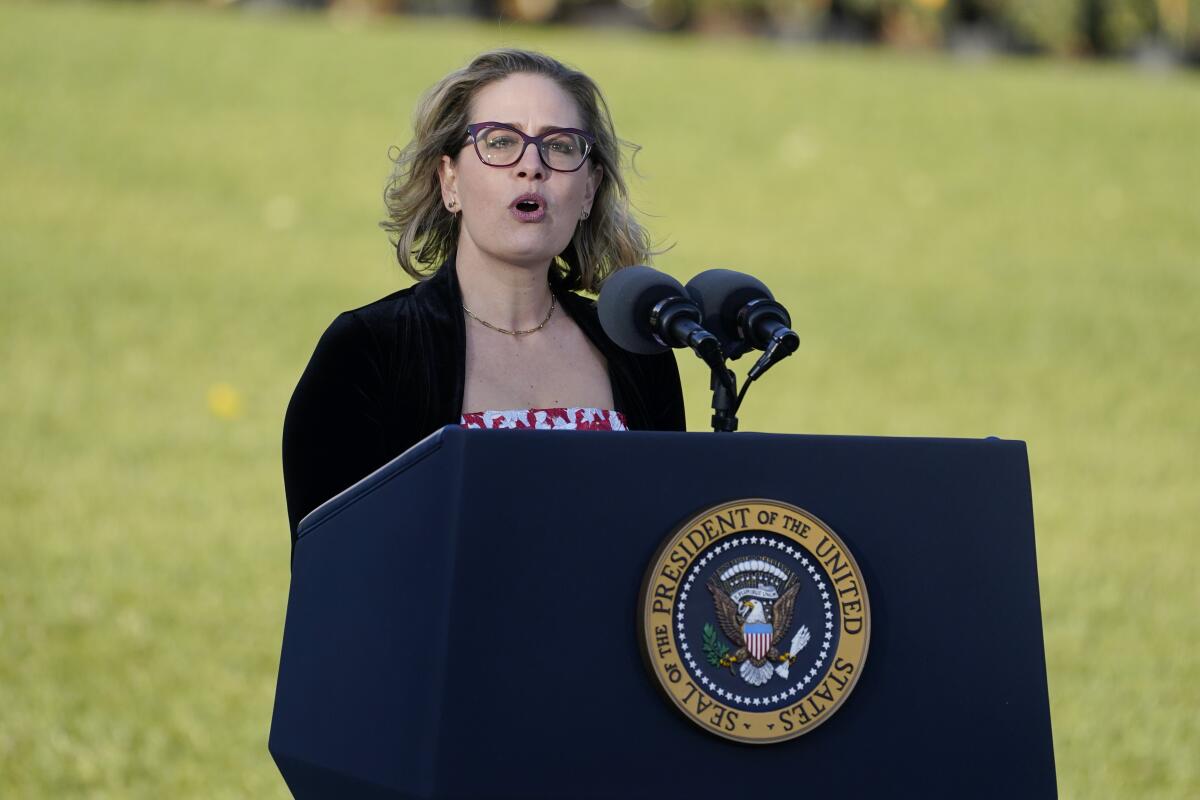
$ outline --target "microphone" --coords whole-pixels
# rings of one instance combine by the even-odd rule
[[[601,326],[610,339],[627,351],[645,355],[663,352],[670,348],[690,347],[713,369],[724,371],[724,356],[719,339],[701,325],[702,311],[678,281],[670,276],[646,266],[636,265],[617,270],[604,281],[598,301],[598,313]]]
[[[769,289],[758,278],[727,269],[712,269],[699,274],[688,283],[686,289],[702,310],[702,325],[717,335],[728,358],[736,359],[752,348],[771,352],[770,362],[774,363],[795,351],[800,343],[799,336],[790,328],[791,320],[787,310],[775,300]],[[766,370],[764,366],[754,377]]]

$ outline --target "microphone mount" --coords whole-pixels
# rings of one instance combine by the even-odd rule
[[[764,351],[747,375],[747,382],[755,381],[772,366],[796,351],[800,343],[799,337],[790,327],[790,316],[783,306],[772,299],[760,298],[749,302],[738,312],[737,323],[739,334],[756,349]]]
[[[734,415],[737,391],[736,382],[733,374],[726,366],[726,356],[718,339],[701,325],[701,313],[694,301],[684,296],[674,295],[662,299],[652,307],[650,315],[650,329],[655,340],[665,347],[685,346],[690,348],[709,366],[712,377],[710,383],[715,393],[719,392],[723,398],[722,407],[732,420],[732,427],[726,427],[729,423],[723,423],[722,430],[736,430],[737,423]],[[714,409],[718,401],[714,395]]]

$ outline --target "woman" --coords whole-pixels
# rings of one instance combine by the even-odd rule
[[[418,107],[413,140],[400,154],[385,196],[390,218],[381,225],[395,236],[399,264],[420,283],[338,316],[322,336],[288,406],[283,433],[284,478],[293,544],[300,519],[316,507],[444,425],[684,430],[682,393],[673,353],[641,357],[618,349],[599,328],[594,303],[571,290],[597,292],[606,275],[619,267],[645,261],[649,254],[647,234],[631,216],[619,162],[618,141],[602,96],[592,79],[546,56],[516,49],[485,53],[434,86]]]

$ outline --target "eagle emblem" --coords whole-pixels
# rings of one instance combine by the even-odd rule
[[[731,652],[722,646],[720,655],[713,658],[714,665],[729,668],[752,686],[762,686],[776,673],[786,680],[791,665],[810,639],[808,628],[802,625],[795,633],[786,651],[781,653],[780,646],[790,628],[796,599],[802,585],[793,572],[773,558],[742,558],[721,566],[708,581],[707,587],[712,595],[721,632],[737,648]]]
[[[715,505],[682,522],[662,544],[646,570],[639,609],[644,656],[660,689],[689,720],[712,734],[739,742],[770,743],[795,738],[823,724],[847,697],[862,671],[870,635],[870,613],[863,574],[843,541],[817,517],[802,509],[774,499],[745,499]]]

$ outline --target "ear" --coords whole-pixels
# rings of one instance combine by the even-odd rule
[[[440,185],[443,205],[449,209],[457,210],[461,208],[461,203],[459,199],[457,184],[457,170],[453,159],[447,155],[443,155],[438,165],[438,177]]]
[[[601,184],[604,173],[603,165],[597,164],[593,169],[589,170],[583,200],[583,211],[590,213],[596,192]]]

